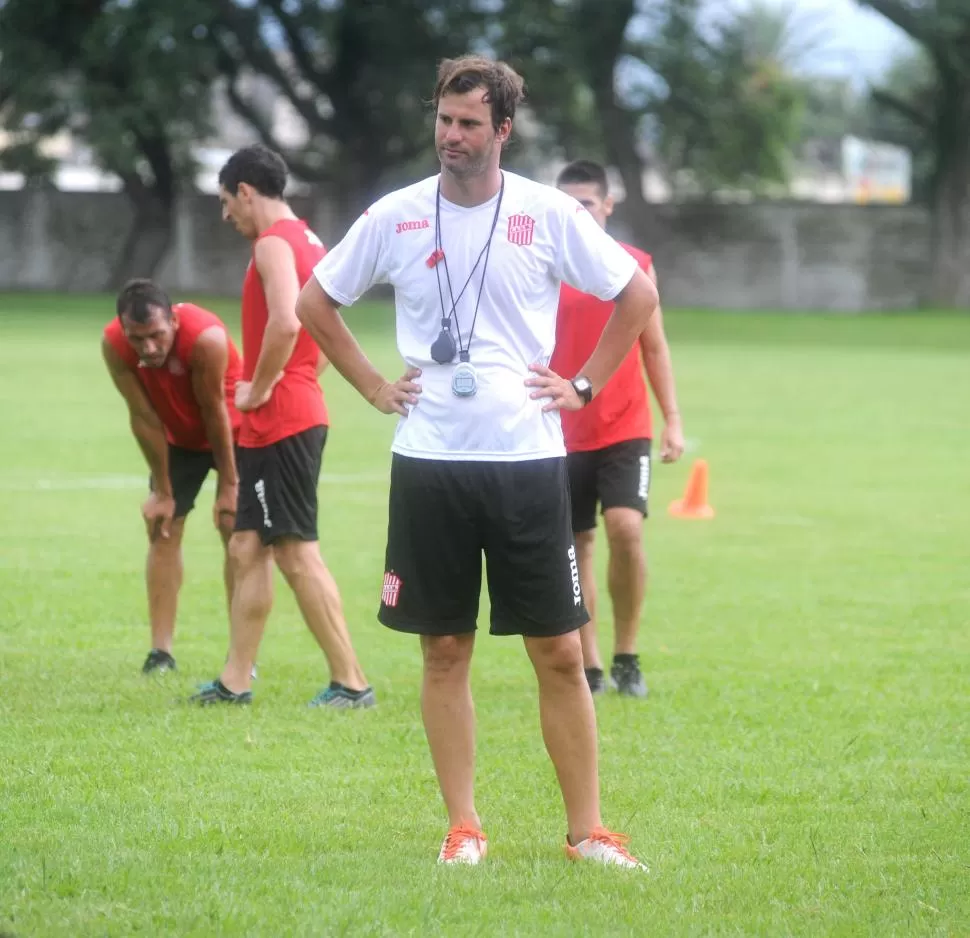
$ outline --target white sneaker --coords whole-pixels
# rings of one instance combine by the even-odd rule
[[[487,839],[483,832],[469,825],[456,825],[449,830],[439,853],[438,862],[444,864],[461,864],[476,865],[487,855]]]
[[[574,846],[566,842],[565,849],[567,856],[574,860],[587,860],[606,865],[614,865],[649,872],[649,868],[629,853],[625,846],[629,839],[626,835],[611,832],[603,828],[595,828],[589,837]]]

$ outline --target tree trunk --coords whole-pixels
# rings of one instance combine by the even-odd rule
[[[631,209],[626,214],[637,241],[644,245],[649,239],[647,221],[649,210],[643,191],[642,178],[644,167],[636,148],[637,118],[618,102],[615,90],[615,69],[623,50],[626,29],[635,12],[634,0],[612,0],[608,4],[596,0],[584,0],[577,8],[574,21],[575,37],[586,78],[592,91],[602,130],[607,160],[617,168],[623,182],[625,198]]]
[[[104,287],[110,293],[120,289],[126,281],[132,278],[151,278],[156,275],[170,248],[174,237],[175,213],[174,199],[164,199],[156,190],[144,189],[139,192],[126,191],[135,212],[124,243]]]
[[[943,83],[936,128],[938,161],[934,181],[931,207],[931,279],[926,300],[930,305],[940,308],[965,307],[970,305],[970,169],[970,86],[950,80]]]
[[[632,227],[636,241],[642,245],[648,243],[650,236],[648,220],[650,210],[643,191],[643,178],[644,166],[636,150],[632,119],[613,102],[605,108],[597,102],[603,124],[606,150],[609,161],[616,167],[622,180],[625,193],[625,200],[630,209],[624,215]]]

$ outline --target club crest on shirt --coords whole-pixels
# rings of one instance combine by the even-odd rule
[[[167,363],[168,369],[172,375],[180,376],[185,374],[185,366],[176,358],[170,357]]]
[[[507,236],[509,242],[519,246],[528,246],[532,244],[533,240],[535,221],[532,217],[522,214],[514,214],[509,216],[508,223]]]

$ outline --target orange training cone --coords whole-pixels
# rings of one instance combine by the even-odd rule
[[[713,507],[707,503],[708,493],[708,465],[705,459],[697,459],[692,467],[683,498],[672,502],[669,507],[669,513],[675,517],[701,519],[708,519],[713,518],[715,513]]]

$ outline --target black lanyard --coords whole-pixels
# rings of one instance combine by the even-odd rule
[[[441,192],[439,179],[436,195],[435,234],[435,255],[443,261],[451,304],[451,311],[446,316],[444,298],[438,264],[434,263],[442,316],[441,322],[442,330],[431,349],[432,359],[441,364],[453,361],[456,349],[459,353],[460,362],[469,362],[469,352],[483,291],[491,245],[496,228],[503,200],[505,179],[503,173],[489,236],[456,299],[453,292],[447,258],[443,249],[440,213]],[[470,284],[477,269],[484,257],[484,264],[472,321],[468,334],[467,343],[463,345],[456,307]],[[457,348],[450,331],[451,319],[454,318],[458,341]]]

